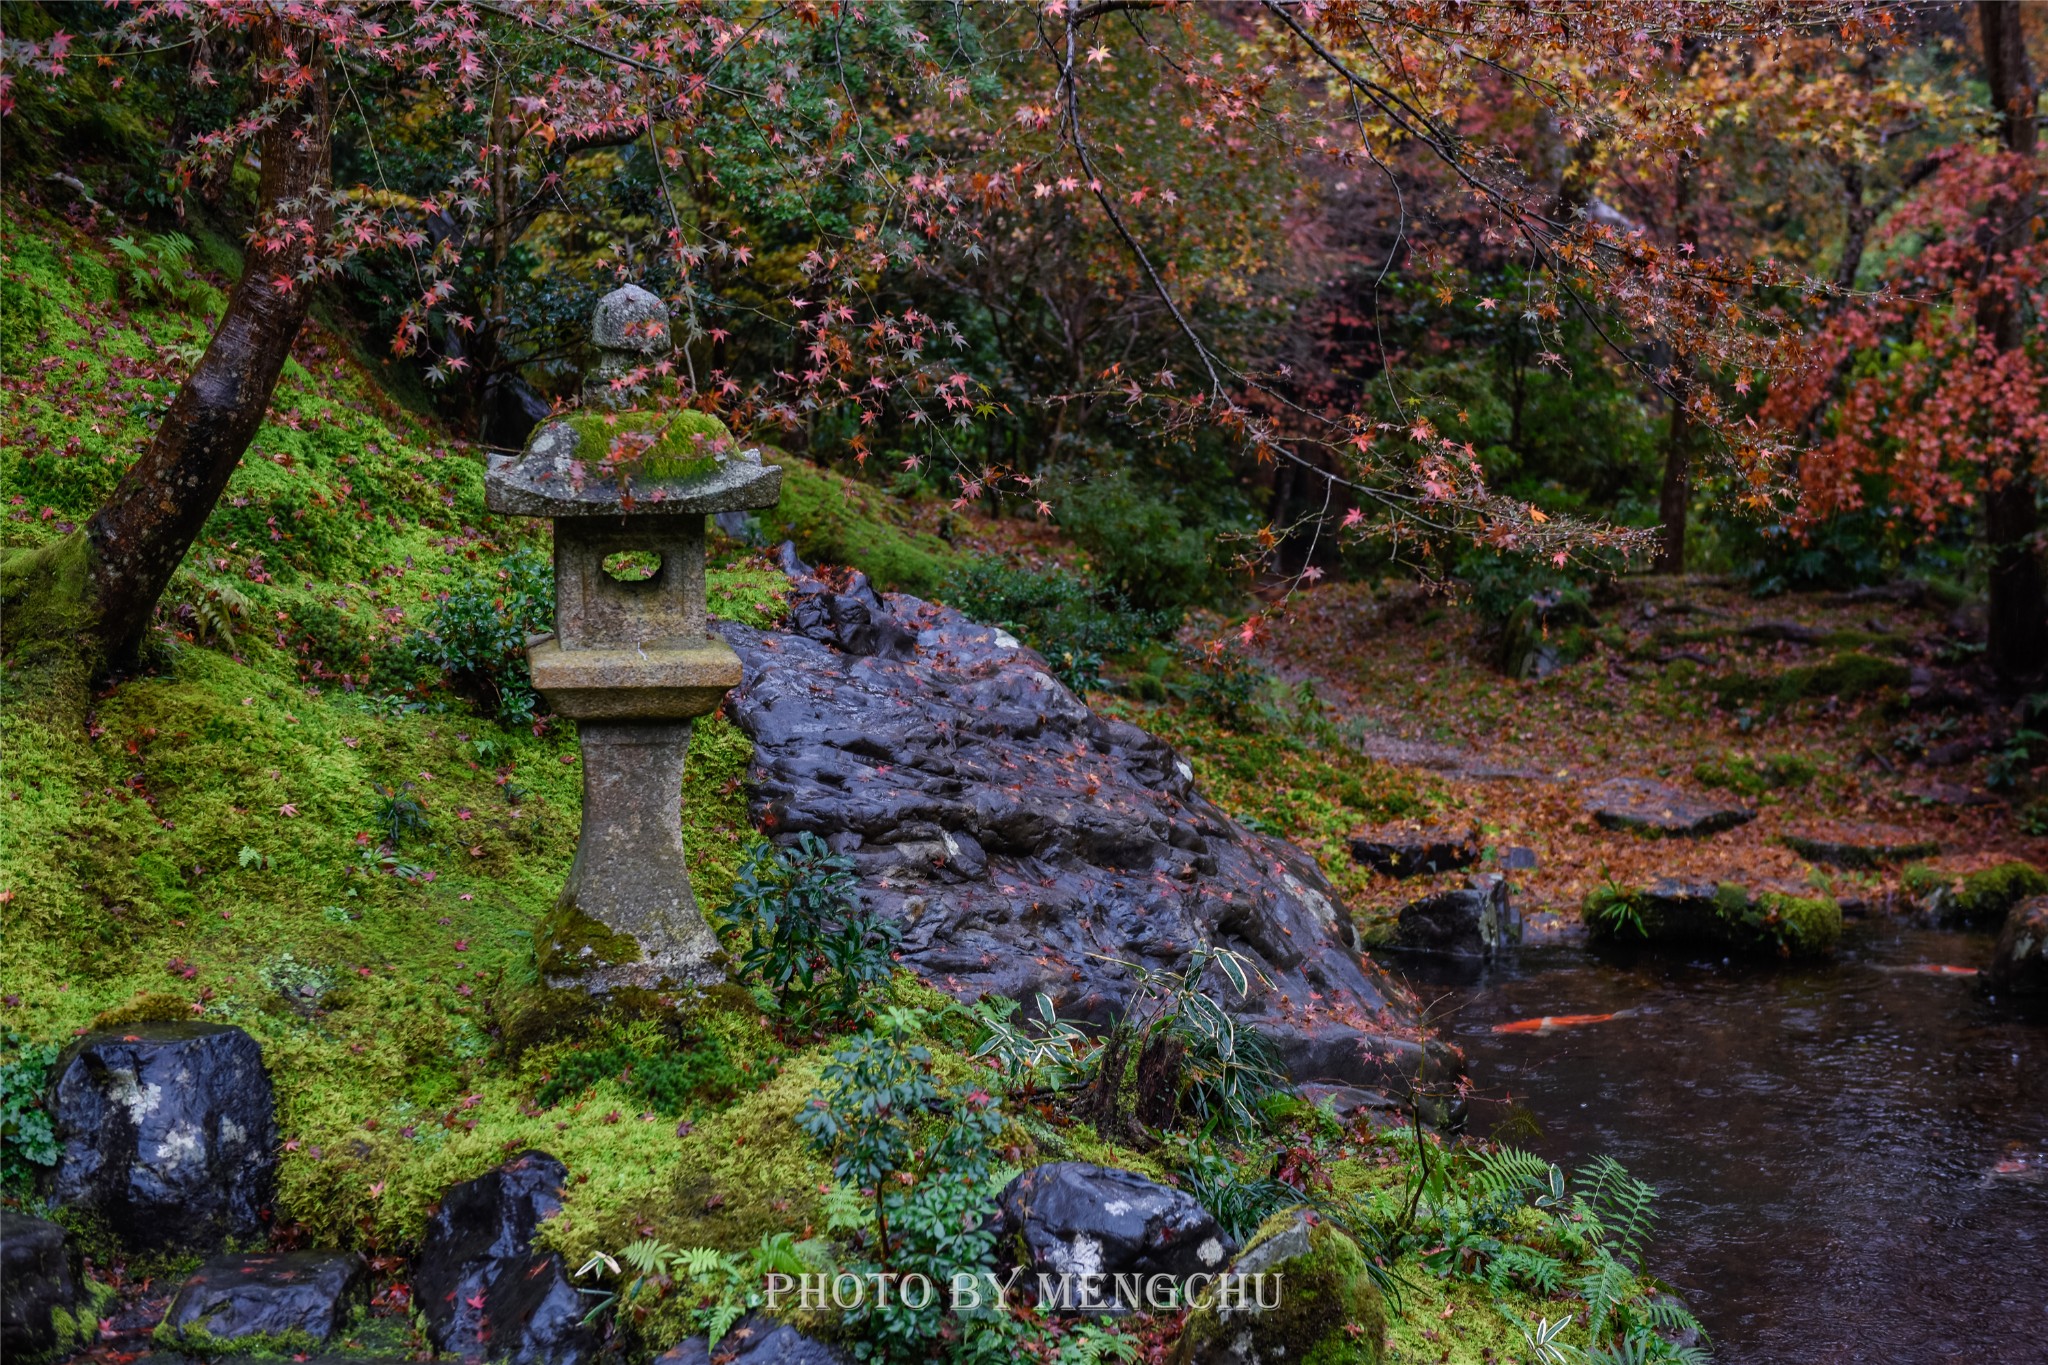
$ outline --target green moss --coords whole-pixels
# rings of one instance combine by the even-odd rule
[[[719,467],[719,454],[731,446],[732,436],[722,421],[710,414],[691,409],[617,412],[583,411],[557,419],[571,428],[577,435],[577,458],[592,469],[608,461],[619,462],[638,476],[661,481],[682,481],[706,475]],[[643,448],[636,438],[654,438]]]
[[[785,470],[779,504],[758,514],[768,540],[793,539],[800,554],[809,562],[844,565],[863,570],[879,588],[929,597],[939,592],[947,577],[965,566],[966,558],[938,537],[916,530],[900,505],[875,488],[824,470],[790,455],[770,454],[767,459]]]
[[[154,1344],[167,1350],[208,1358],[235,1355],[302,1360],[320,1351],[323,1343],[311,1334],[299,1331],[231,1337],[218,1336],[197,1325],[175,1327],[164,1321],[153,1330],[151,1339]]]
[[[2013,905],[2031,896],[2048,894],[2048,874],[2031,863],[2015,860],[1957,877],[1924,864],[1907,868],[1902,879],[1905,890],[1943,921],[1977,927],[1994,926],[2001,923]]]
[[[1909,668],[1897,659],[1845,651],[1820,664],[1794,667],[1764,674],[1738,674],[1714,681],[1711,686],[1722,706],[1748,706],[1779,710],[1801,701],[1830,697],[1843,701],[1856,700],[1873,694],[1904,689],[1909,680]]]
[[[567,979],[640,961],[643,955],[638,942],[629,935],[612,929],[564,899],[543,922],[535,941],[536,964],[543,976],[550,980]]]
[[[1716,787],[1749,796],[1758,796],[1770,790],[1806,787],[1819,775],[1816,765],[1800,754],[1778,753],[1755,757],[1735,756],[1725,760],[1702,760],[1693,769],[1693,778],[1703,786]]]
[[[1237,1264],[1256,1266],[1256,1273],[1278,1277],[1278,1305],[1268,1310],[1223,1305],[1214,1289],[1199,1301],[1184,1327],[1176,1358],[1182,1365],[1225,1349],[1253,1360],[1299,1362],[1303,1365],[1377,1365],[1385,1356],[1387,1317],[1382,1298],[1367,1272],[1367,1260],[1355,1241],[1325,1220],[1302,1227],[1303,1211],[1293,1210],[1273,1215],[1251,1239]],[[1285,1245],[1280,1239],[1305,1242],[1304,1250],[1290,1256],[1274,1249]]]
[[[1719,883],[1708,895],[1691,886],[1630,890],[1609,884],[1589,893],[1582,905],[1582,919],[1594,939],[1623,945],[1636,944],[1713,948],[1755,955],[1806,957],[1827,953],[1839,942],[1842,924],[1840,908],[1834,900],[1793,896],[1771,890],[1753,894],[1737,883]]]

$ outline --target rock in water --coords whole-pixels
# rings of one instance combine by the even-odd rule
[[[251,1238],[263,1231],[276,1168],[273,1093],[258,1044],[240,1028],[194,1022],[137,1024],[131,1032],[90,1033],[69,1046],[56,1065],[47,1106],[62,1153],[49,1183],[55,1202],[97,1215],[124,1245],[142,1250],[219,1247],[228,1237]]]
[[[1385,826],[1360,832],[1349,840],[1353,859],[1387,876],[1400,878],[1465,869],[1477,861],[1481,853],[1479,831],[1476,826],[1460,830],[1438,827]]]
[[[431,1220],[414,1275],[415,1300],[427,1321],[427,1335],[438,1350],[466,1361],[508,1362],[512,1365],[580,1365],[598,1352],[597,1334],[580,1322],[589,1310],[554,1254],[533,1247],[538,1225],[561,1207],[560,1191],[568,1175],[565,1165],[545,1152],[526,1151],[474,1180],[451,1187]]]
[[[1037,1165],[1013,1179],[1000,1194],[1001,1236],[1016,1239],[1019,1263],[1034,1290],[1042,1280],[1052,1291],[1043,1301],[1073,1308],[1084,1291],[1080,1277],[1125,1275],[1186,1277],[1220,1271],[1234,1247],[1213,1216],[1189,1195],[1128,1171],[1074,1161]],[[1105,1280],[1101,1292],[1108,1300],[1112,1282]],[[1125,1310],[1144,1306],[1126,1303]]]
[[[854,859],[865,899],[904,923],[903,961],[963,1000],[991,994],[1024,1000],[1045,991],[1066,1015],[1102,1024],[1120,1015],[1134,990],[1131,973],[1115,959],[1170,969],[1202,943],[1241,951],[1266,979],[1225,1006],[1272,1041],[1293,1077],[1405,1091],[1425,1052],[1414,998],[1356,952],[1350,923],[1317,863],[1292,845],[1245,830],[1196,791],[1191,766],[1164,743],[1129,724],[1097,716],[1052,676],[1042,658],[999,630],[978,626],[946,607],[814,575],[787,554],[797,593],[789,629],[766,632],[726,622],[716,628],[741,656],[746,680],[728,699],[729,714],[756,745],[749,775],[754,822],[783,843],[811,831]],[[1457,1052],[1433,1041],[1428,1050],[1438,1077],[1461,1069]]]
[[[0,1358],[25,1365],[58,1358],[93,1344],[98,1328],[96,1308],[81,1291],[81,1281],[74,1268],[65,1230],[56,1224],[8,1209],[0,1209]]]
[[[1694,797],[1664,784],[1641,778],[1613,778],[1595,787],[1588,795],[1588,808],[1602,827],[1654,835],[1700,837],[1736,827],[1754,819],[1754,812],[1740,805],[1729,805]]]
[[[1210,1288],[1187,1318],[1174,1358],[1175,1365],[1293,1365],[1313,1361],[1348,1361],[1374,1365],[1384,1358],[1386,1319],[1383,1298],[1369,1276],[1367,1258],[1354,1240],[1332,1225],[1298,1208],[1273,1216],[1228,1270],[1229,1277]]]
[[[726,1365],[847,1365],[848,1357],[838,1348],[803,1335],[794,1328],[755,1313],[742,1321],[718,1341],[718,1359]],[[654,1365],[712,1365],[712,1351],[706,1336],[694,1336],[655,1358]]]
[[[267,1338],[274,1345],[302,1349],[306,1343],[322,1343],[334,1336],[366,1301],[369,1278],[367,1262],[353,1252],[303,1251],[262,1255],[220,1257],[206,1263],[181,1287],[156,1335],[161,1344],[205,1351],[210,1343],[254,1337]]]
[[[1398,914],[1396,945],[1404,949],[1469,957],[1490,958],[1518,944],[1523,934],[1519,915],[1513,909],[1506,880],[1497,875],[1472,878],[1470,887],[1442,891],[1402,907]]]
[[[2048,1002],[2048,896],[2037,896],[2018,903],[2008,912],[1985,983],[1992,994],[2002,999]]]

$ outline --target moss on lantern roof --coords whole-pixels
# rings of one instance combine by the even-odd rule
[[[576,458],[590,469],[609,464],[641,478],[667,482],[693,479],[714,471],[735,445],[729,429],[716,416],[692,408],[619,412],[585,411],[561,418],[577,435]]]

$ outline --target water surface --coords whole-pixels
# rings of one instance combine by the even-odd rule
[[[1569,948],[1534,949],[1484,975],[1414,957],[1393,964],[1425,998],[1446,1035],[1466,1048],[1476,1088],[1470,1131],[1511,1139],[1567,1166],[1605,1151],[1660,1189],[1661,1228],[1649,1269],[1681,1290],[1709,1330],[1724,1365],[1971,1361],[1972,1365],[2048,1362],[2048,1023],[2016,1021],[1979,999],[1973,980],[1898,970],[1912,964],[1985,965],[1993,939],[1884,924],[1855,927],[1834,963],[1793,969],[1664,960],[1604,961]],[[1493,1025],[1531,1016],[1623,1012],[1627,1017],[1543,1035],[1492,1033]]]

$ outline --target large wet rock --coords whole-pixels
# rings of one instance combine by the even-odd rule
[[[69,1046],[55,1065],[47,1105],[62,1153],[47,1183],[54,1201],[98,1217],[124,1245],[138,1249],[215,1249],[229,1238],[254,1238],[265,1229],[276,1167],[273,1093],[258,1044],[238,1027],[190,1022],[137,1024],[127,1031],[90,1033]]]
[[[589,1308],[572,1284],[558,1256],[533,1245],[540,1224],[560,1208],[567,1167],[546,1152],[527,1151],[475,1179],[451,1187],[431,1219],[414,1274],[415,1301],[426,1319],[428,1337],[437,1350],[468,1361],[508,1362],[512,1365],[580,1365],[598,1353],[597,1333],[581,1324]]]
[[[188,1346],[203,1353],[214,1343],[255,1338],[296,1349],[330,1340],[367,1301],[370,1270],[362,1257],[352,1252],[301,1251],[260,1255],[219,1257],[206,1263],[184,1283],[172,1303],[157,1334],[160,1345]]]
[[[1755,812],[1745,807],[1701,798],[1647,778],[1612,778],[1589,791],[1586,805],[1598,823],[1607,828],[1661,836],[1700,837],[1737,827],[1753,819]]]
[[[1398,911],[1395,944],[1405,950],[1489,959],[1519,944],[1523,935],[1520,917],[1513,908],[1506,880],[1496,874],[1472,878],[1468,887],[1448,889],[1405,905]]]
[[[74,1265],[65,1230],[57,1224],[8,1209],[0,1209],[0,1358],[25,1365],[61,1357],[91,1344],[97,1333],[97,1318]]]
[[[1446,827],[1394,824],[1368,829],[1350,837],[1351,857],[1381,873],[1398,879],[1465,869],[1477,861],[1481,852],[1479,829],[1475,826],[1456,829]]]
[[[2048,1002],[2048,896],[2037,896],[2017,903],[2008,913],[1991,964],[1986,973],[1986,986],[1994,995],[2004,999]]]
[[[716,1358],[721,1365],[847,1365],[849,1357],[839,1348],[804,1335],[795,1328],[756,1313],[741,1321],[717,1343]],[[654,1365],[713,1365],[713,1350],[706,1336],[693,1336],[655,1358]]]
[[[1274,1041],[1293,1077],[1403,1090],[1424,1054],[1414,998],[1360,956],[1334,891],[1314,860],[1287,843],[1244,830],[1196,790],[1190,765],[1163,742],[1129,724],[1097,716],[1052,676],[1043,659],[1000,630],[975,625],[955,611],[903,595],[877,595],[856,576],[822,579],[788,557],[798,596],[788,629],[766,632],[725,622],[716,628],[742,657],[746,681],[728,699],[730,715],[755,744],[749,789],[756,825],[782,843],[812,831],[855,861],[863,897],[904,924],[903,961],[963,1000],[988,993],[1023,1000],[1045,991],[1066,1015],[1102,1024],[1121,1014],[1135,987],[1129,970],[1110,958],[1169,969],[1205,942],[1243,952],[1265,979],[1226,1007]],[[1432,1043],[1438,1073],[1457,1069],[1456,1052]]]
[[[1220,1270],[1235,1247],[1213,1217],[1189,1195],[1128,1171],[1075,1162],[1041,1164],[1017,1176],[999,1195],[1002,1237],[1015,1240],[1016,1260],[1035,1289],[1042,1276],[1053,1289],[1050,1301],[1072,1306],[1084,1292],[1082,1277],[1129,1275],[1186,1277]]]

